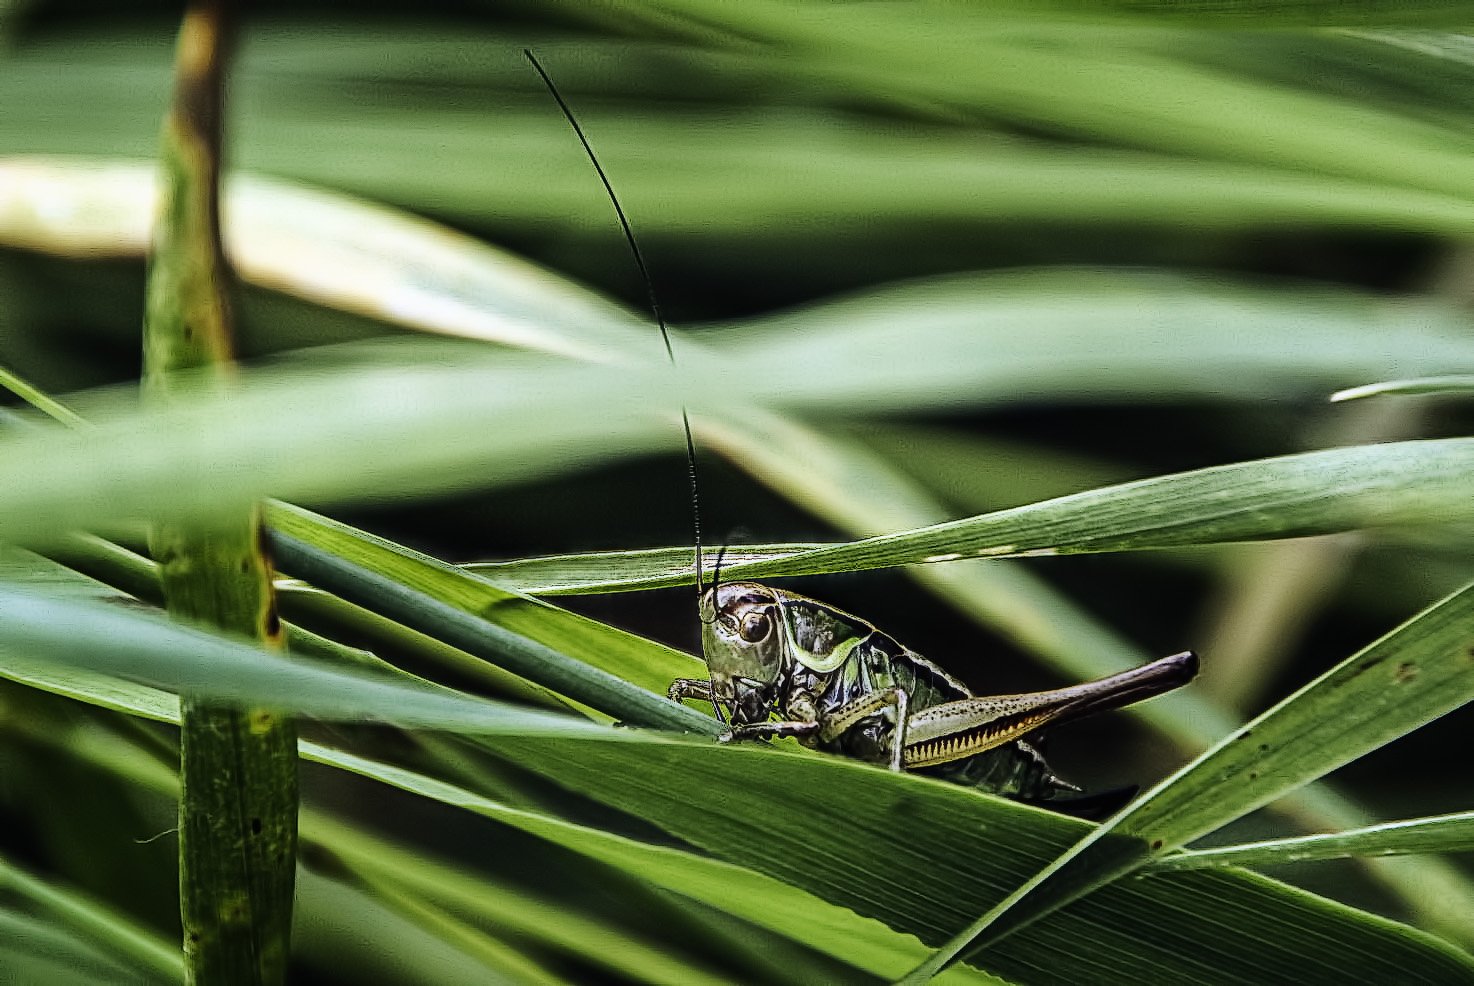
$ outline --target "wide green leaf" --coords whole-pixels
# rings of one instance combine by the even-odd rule
[[[405,769],[304,742],[303,755],[524,829],[857,962],[874,971],[895,976],[906,956],[920,954],[917,943],[849,913],[871,914],[926,940],[939,940],[981,901],[998,899],[1011,886],[1090,830],[1088,824],[949,785],[839,759],[703,744],[625,746],[540,737],[514,741],[502,736],[496,746],[517,762],[649,820],[698,845],[725,863],[507,806]],[[1142,975],[1207,982],[1262,981],[1280,975],[1408,975],[1444,982],[1474,975],[1474,962],[1428,935],[1242,872],[1166,874],[1115,886],[1026,930],[986,956],[987,968],[1011,981],[1139,982]],[[912,838],[916,830],[928,831],[925,843]],[[811,893],[842,907],[819,905]]]
[[[1034,921],[1137,868],[1152,858],[1189,842],[1474,699],[1474,588],[1473,584],[1423,612],[1343,662],[1229,736],[1034,875],[950,942],[908,978],[920,982],[954,957],[1005,946],[1009,936]]]
[[[957,926],[974,902],[999,899],[1008,886],[1090,829],[1082,824],[913,776],[895,775],[836,759],[721,749],[679,760],[657,756],[632,774],[604,756],[578,757],[518,742],[516,757],[578,790],[641,815],[724,859],[747,865],[933,941]],[[1144,977],[1164,981],[1255,981],[1340,968],[1343,976],[1397,974],[1397,959],[1384,949],[1421,951],[1432,975],[1474,976],[1474,962],[1434,940],[1363,915],[1356,930],[1332,931],[1340,906],[1238,873],[1217,873],[1218,881],[1116,884],[1077,907],[1061,911],[979,957],[982,966],[1013,981],[1138,982]],[[683,777],[681,790],[672,793],[658,778]],[[1327,933],[1344,944],[1331,948],[1311,944]],[[1345,953],[1350,939],[1358,944],[1355,958]]]

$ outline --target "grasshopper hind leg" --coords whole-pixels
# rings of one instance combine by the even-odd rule
[[[840,744],[850,756],[884,763],[893,771],[902,771],[909,706],[909,693],[903,688],[891,687],[868,693],[827,714],[818,733],[820,743]],[[893,709],[894,723],[888,723],[881,717],[887,708]]]

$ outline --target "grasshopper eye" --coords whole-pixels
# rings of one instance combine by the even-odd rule
[[[746,613],[742,619],[739,630],[740,636],[745,642],[752,643],[760,642],[770,634],[772,629],[772,619],[766,612],[760,611]]]

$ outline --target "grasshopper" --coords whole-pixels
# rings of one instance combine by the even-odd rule
[[[819,601],[752,581],[720,582],[720,556],[711,586],[705,586],[695,448],[688,416],[682,411],[695,531],[695,572],[706,679],[679,678],[668,687],[669,699],[707,701],[727,729],[721,741],[793,737],[808,746],[882,765],[894,771],[920,771],[1025,802],[1050,802],[1081,814],[1109,813],[1134,791],[1108,792],[1098,798],[1069,798],[1081,790],[1055,775],[1033,741],[1048,727],[1150,698],[1186,684],[1197,674],[1198,658],[1189,650],[1082,685],[1018,695],[976,696],[956,678],[865,621]],[[644,284],[650,306],[673,364],[675,355],[648,269],[613,187],[569,106],[530,50],[524,52],[581,143],[607,193]]]
[[[1046,802],[1081,790],[1055,775],[1031,739],[1047,727],[1149,698],[1184,685],[1195,676],[1199,662],[1192,652],[1180,653],[1089,683],[1036,693],[976,697],[956,678],[865,621],[816,600],[754,582],[737,581],[705,587],[701,595],[702,643],[708,679],[676,679],[669,688],[669,698],[707,700],[728,727],[724,740],[792,736],[809,746],[902,770],[917,770],[1026,802]],[[1076,799],[1082,809],[1094,809],[1087,799]]]

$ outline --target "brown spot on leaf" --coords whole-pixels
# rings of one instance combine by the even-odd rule
[[[1395,683],[1400,684],[1406,683],[1415,679],[1419,673],[1419,667],[1415,662],[1409,661],[1405,661],[1399,664],[1394,674],[1394,679]]]

